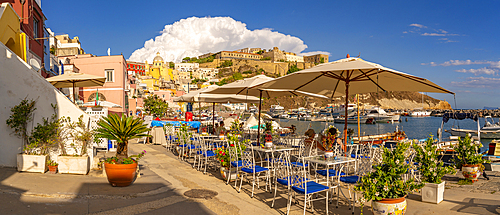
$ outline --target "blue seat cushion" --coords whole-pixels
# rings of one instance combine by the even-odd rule
[[[329,169],[328,168],[329,174],[328,172],[329,176],[336,176],[339,174],[335,171],[337,170]],[[326,176],[327,176],[327,170],[317,170],[316,172],[321,175]],[[344,176],[345,174],[346,173],[342,172],[341,171],[340,176]]]
[[[371,157],[358,155],[357,157],[360,158],[369,158]],[[356,155],[355,154],[351,154],[351,158],[356,158]]]
[[[255,171],[256,173],[260,172],[267,171],[270,169],[266,168],[256,165],[254,168],[255,168]],[[244,172],[249,173],[253,173],[253,169],[252,167],[248,168],[245,167],[245,168],[240,169]]]
[[[237,161],[232,161],[231,164],[233,167],[241,167],[242,165],[242,161],[241,160],[239,161],[235,162]]]
[[[277,178],[277,182],[283,185],[288,185],[290,180],[290,179],[294,178],[295,179],[299,179],[294,181],[304,181],[302,176],[296,175],[292,175],[294,176],[290,176],[282,178]]]
[[[310,181],[302,184],[302,185],[304,188],[302,188],[298,186],[293,186],[292,188],[295,192],[303,194],[310,194],[313,193],[324,191],[329,189],[329,187],[315,182],[314,181]],[[307,190],[307,193],[306,192],[306,190]]]
[[[356,175],[352,176],[350,176],[340,177],[340,181],[346,183],[354,184],[358,182],[360,179],[360,177]]]
[[[204,154],[202,155],[206,157],[210,157],[215,156],[215,153],[214,152],[209,150],[210,151],[206,151],[206,153],[201,152],[203,151],[198,151],[197,154]]]
[[[304,164],[299,162],[291,162],[292,165],[299,166],[304,166]],[[308,167],[308,164],[305,164],[305,167]]]

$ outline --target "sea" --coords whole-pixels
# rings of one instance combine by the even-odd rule
[[[360,132],[361,136],[366,135],[382,134],[396,131],[396,129],[404,131],[409,139],[415,139],[419,140],[428,138],[431,134],[436,140],[438,137],[438,131],[441,127],[442,121],[442,117],[415,117],[401,116],[401,122],[390,123],[360,124]],[[306,130],[311,128],[317,133],[321,132],[330,125],[334,125],[338,129],[343,132],[344,127],[344,123],[303,121],[298,121],[294,119],[281,119],[277,120],[282,127],[288,127],[294,124],[297,127],[296,134],[304,134]],[[444,131],[453,127],[465,129],[477,129],[477,122],[469,119],[461,120],[456,120],[450,119],[448,122],[443,124],[442,140],[449,140],[450,134]],[[481,142],[483,146],[479,152],[483,152],[488,149],[488,145],[491,139],[482,139]],[[352,128],[356,137],[358,128],[357,124],[348,124],[348,128]],[[484,118],[479,118],[479,124],[481,128],[484,124]],[[493,118],[495,122],[498,122],[499,118]]]

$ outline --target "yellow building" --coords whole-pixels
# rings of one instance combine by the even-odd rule
[[[164,62],[163,58],[161,57],[159,51],[150,66],[146,60],[145,65],[145,69],[146,75],[150,76],[155,79],[161,80],[162,79],[166,81],[172,80],[171,77],[173,76],[169,75],[169,70],[170,70],[166,64]]]
[[[9,3],[2,3],[0,7],[0,42],[4,44],[12,51],[22,59],[25,61],[27,60],[26,33],[21,33],[20,26],[20,19],[18,15]]]

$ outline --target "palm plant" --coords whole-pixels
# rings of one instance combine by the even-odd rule
[[[123,114],[121,118],[116,114],[111,114],[108,116],[103,118],[97,123],[98,127],[96,130],[96,136],[100,138],[107,138],[111,140],[116,140],[118,145],[116,155],[118,159],[118,163],[122,163],[124,159],[128,159],[128,144],[129,140],[142,137],[149,136],[145,133],[149,130],[144,123],[142,119],[138,118],[128,117]]]

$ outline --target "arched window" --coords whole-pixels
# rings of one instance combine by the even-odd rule
[[[92,93],[88,98],[89,103],[91,101],[95,101],[96,95],[96,93]],[[101,93],[99,93],[99,97],[98,100],[101,101],[106,101],[106,97]]]

